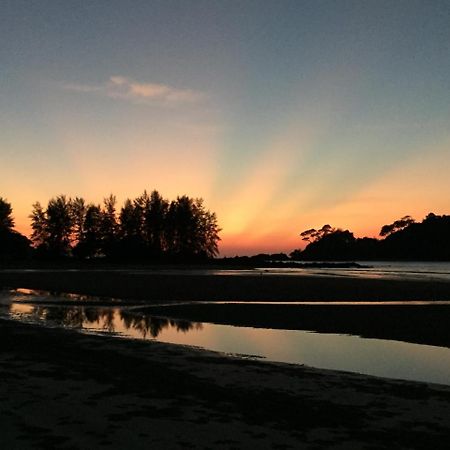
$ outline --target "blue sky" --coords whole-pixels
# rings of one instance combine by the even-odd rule
[[[170,198],[182,193],[204,197],[208,207],[217,212],[223,231],[222,254],[291,249],[301,244],[298,232],[327,223],[374,236],[382,225],[408,213],[419,219],[428,212],[448,213],[450,201],[446,198],[450,185],[442,169],[450,160],[450,7],[449,1],[85,1],[13,1],[3,1],[0,8],[0,194],[13,203],[18,229],[27,232],[30,204],[62,192],[98,202],[112,191],[121,199],[155,187]]]

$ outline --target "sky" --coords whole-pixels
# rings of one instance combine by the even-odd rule
[[[377,236],[381,226],[408,214],[420,221],[427,213],[450,214],[450,1],[425,0],[243,1],[186,0],[140,1],[0,0],[0,195],[12,204],[17,231],[30,234],[29,214],[35,200],[45,204],[54,195],[80,196],[97,203],[113,192],[120,202],[154,189],[170,200],[184,194],[204,198],[207,209],[216,212],[221,229],[220,255],[228,256],[280,251],[289,252],[304,245],[298,233],[327,224],[352,231],[358,236]]]

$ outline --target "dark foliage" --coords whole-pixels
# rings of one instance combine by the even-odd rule
[[[401,230],[416,222],[415,221],[411,216],[405,216],[400,219],[395,221],[391,224],[383,226],[380,232],[380,236],[384,237],[385,236],[391,235],[393,233]]]
[[[355,239],[352,233],[347,230],[334,230],[323,235],[312,242],[307,246],[303,253],[307,260],[310,256],[314,257],[311,259],[347,259],[351,257],[350,253],[354,245]]]
[[[104,199],[103,205],[88,204],[81,198],[70,199],[63,195],[50,199],[45,210],[38,202],[33,205],[31,217],[33,231],[32,240],[39,256],[47,258],[65,258],[74,256],[81,259],[106,258],[116,261],[183,261],[202,260],[215,257],[218,253],[219,229],[215,214],[205,209],[202,199],[193,199],[186,196],[179,197],[171,202],[164,199],[156,190],[149,195],[145,192],[133,200],[127,199],[118,213],[116,209],[116,198],[112,195]]]
[[[11,205],[7,200],[0,197],[0,262],[28,258],[31,253],[30,241],[24,236],[13,229],[14,225],[14,220],[12,214],[12,209]]]
[[[5,230],[11,230],[14,226],[14,220],[12,216],[12,209],[11,204],[7,202],[7,200],[0,197],[0,229]]]
[[[382,255],[388,255],[392,258],[401,259],[436,260],[450,260],[450,216],[446,215],[440,216],[431,213],[420,223],[412,223],[404,228],[387,236],[381,243]]]
[[[348,230],[335,229],[327,225],[318,231],[314,229],[303,231],[300,236],[309,243],[304,250],[294,250],[291,254],[291,259],[302,260],[347,260],[351,259],[368,260],[382,259],[391,260],[450,260],[450,216],[445,215],[439,216],[431,213],[421,222],[417,224],[411,216],[406,216],[388,225],[382,227],[380,234],[385,239],[366,238],[357,238]]]

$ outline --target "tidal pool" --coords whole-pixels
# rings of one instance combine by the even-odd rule
[[[154,316],[147,312],[123,305],[93,306],[86,304],[63,305],[41,304],[47,297],[41,293],[36,304],[30,303],[33,292],[14,292],[2,293],[2,315],[15,320],[76,329],[83,332],[106,333],[125,338],[156,340],[162,342],[200,347],[229,354],[236,354],[244,357],[263,358],[271,361],[301,364],[313,367],[347,371],[384,377],[437,383],[450,385],[450,348],[417,344],[392,340],[363,338],[358,336],[298,330],[268,329],[194,322]],[[23,303],[23,295],[28,300]]]

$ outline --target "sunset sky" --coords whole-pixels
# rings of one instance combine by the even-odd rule
[[[154,188],[170,200],[181,194],[204,198],[207,208],[217,213],[222,230],[221,255],[230,255],[293,250],[303,244],[298,233],[327,223],[354,231],[357,236],[376,236],[382,225],[408,214],[420,220],[429,212],[450,214],[450,2],[428,0],[318,1],[189,1],[91,1],[1,0],[0,5],[0,195],[12,203],[17,230],[29,235],[29,215],[32,203],[63,193],[98,203],[112,191],[120,201]]]

